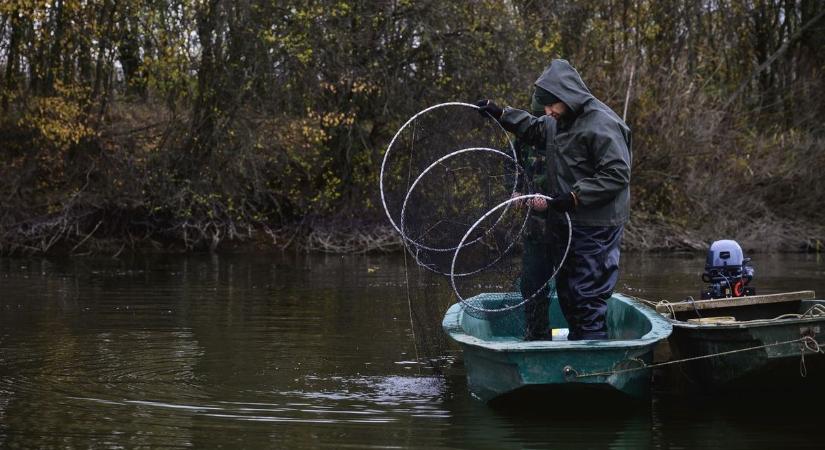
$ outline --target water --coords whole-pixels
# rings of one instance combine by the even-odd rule
[[[521,408],[493,409],[473,399],[467,391],[458,350],[451,346],[436,349],[446,369],[437,371],[417,362],[405,293],[403,258],[391,256],[230,255],[226,256],[163,256],[129,259],[0,259],[0,448],[94,447],[299,448],[765,448],[817,446],[820,413],[808,413],[809,399],[788,398],[781,405],[720,403],[712,398],[681,398],[656,394],[647,408],[606,411],[594,404],[595,417],[565,416],[566,405],[550,403]],[[703,255],[625,255],[618,290],[649,299],[679,299],[699,293]],[[825,262],[811,255],[753,255],[758,293],[808,289],[825,292]],[[436,327],[442,318],[430,317]]]

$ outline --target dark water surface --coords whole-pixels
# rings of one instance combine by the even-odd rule
[[[439,372],[417,362],[404,287],[404,263],[399,256],[334,257],[297,255],[234,255],[230,256],[170,256],[133,259],[0,259],[0,448],[110,448],[114,447],[275,448],[754,448],[821,447],[822,404],[805,397],[733,402],[723,399],[656,394],[645,407],[628,410],[591,405],[596,417],[584,418],[565,413],[567,405],[550,403],[503,409],[488,407],[469,396],[456,347],[439,349],[447,367]],[[699,293],[704,255],[624,255],[619,291],[654,300],[676,300]],[[825,294],[825,262],[814,255],[753,255],[759,293],[812,289]]]

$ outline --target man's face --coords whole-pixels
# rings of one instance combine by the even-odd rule
[[[545,114],[553,117],[557,121],[567,113],[568,109],[566,105],[562,102],[557,102],[550,105],[544,105]]]

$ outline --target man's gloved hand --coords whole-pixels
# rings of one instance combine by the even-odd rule
[[[487,98],[476,102],[476,105],[479,109],[479,113],[486,117],[488,115],[498,121],[500,121],[503,109]]]
[[[566,193],[552,196],[552,199],[547,202],[549,207],[553,209],[558,212],[569,212],[575,210],[578,203],[576,196],[573,192],[568,192]]]
[[[528,199],[526,203],[530,207],[534,210],[538,212],[542,212],[546,210],[549,204],[545,198],[541,197],[533,197],[535,198]]]

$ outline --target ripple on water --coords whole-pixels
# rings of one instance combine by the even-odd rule
[[[408,417],[439,419],[449,418],[449,412],[440,408],[440,400],[446,391],[445,380],[440,377],[417,377],[389,376],[385,377],[332,377],[324,379],[315,377],[316,382],[339,385],[339,389],[290,391],[263,393],[249,393],[256,400],[244,401],[226,401],[216,400],[199,403],[191,402],[185,403],[157,400],[114,399],[79,396],[69,397],[76,401],[93,403],[105,407],[141,407],[174,414],[197,415],[225,420],[265,422],[290,422],[338,424],[355,423],[392,423]],[[272,401],[258,401],[267,397]]]

